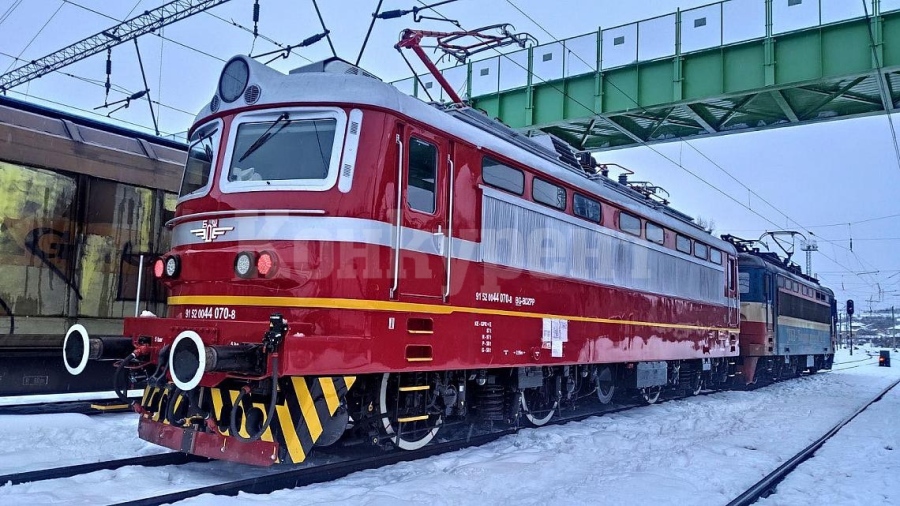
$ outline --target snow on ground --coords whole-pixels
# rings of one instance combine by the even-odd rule
[[[252,503],[359,504],[393,505],[400,501],[419,501],[434,504],[533,504],[555,502],[566,504],[724,504],[763,477],[900,376],[900,367],[880,368],[860,350],[852,357],[840,350],[834,372],[785,382],[752,392],[727,392],[676,401],[548,428],[524,430],[483,447],[358,473],[337,481],[263,495],[243,494],[236,498],[203,496],[179,503],[186,505],[232,505]],[[900,467],[900,439],[895,419],[900,413],[900,392],[895,392],[876,405],[879,410],[859,418],[780,487],[784,491],[766,500],[771,504],[897,504],[900,499],[886,490],[884,483],[897,478]],[[38,417],[0,416],[0,474],[17,469],[41,469],[59,457],[58,465],[158,451],[137,438],[134,414],[88,418],[74,415],[42,415]],[[0,504],[91,504],[128,499],[129,489],[159,493],[222,480],[242,473],[255,474],[258,470],[218,462],[215,466],[198,465],[149,469],[128,468],[91,474],[78,479],[0,487]]]

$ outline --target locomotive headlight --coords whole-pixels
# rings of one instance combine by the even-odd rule
[[[159,258],[154,262],[154,266],[153,270],[155,278],[162,278],[165,271],[165,267],[163,259]]]
[[[219,94],[225,102],[230,103],[238,99],[243,93],[249,81],[249,68],[245,60],[239,57],[237,57],[228,62],[222,72],[219,82]]]
[[[166,276],[171,278],[175,277],[179,274],[180,270],[180,261],[178,257],[173,255],[167,258],[165,264],[165,272]]]
[[[235,271],[237,275],[243,278],[246,278],[251,276],[256,263],[256,255],[252,252],[240,252],[235,259]]]

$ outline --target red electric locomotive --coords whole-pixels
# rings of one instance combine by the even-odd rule
[[[735,247],[707,233],[687,217],[626,183],[609,179],[590,159],[549,136],[526,137],[463,105],[438,106],[415,99],[340,59],[331,59],[283,74],[242,55],[226,63],[213,98],[190,130],[190,149],[173,227],[173,247],[154,268],[170,290],[167,317],[127,318],[123,338],[89,338],[84,327],[74,326],[67,335],[64,356],[75,373],[89,358],[117,357],[124,344],[131,353],[120,365],[121,374],[146,372],[149,384],[138,407],[142,439],[184,452],[259,465],[302,462],[314,447],[332,444],[347,432],[404,449],[416,449],[431,441],[444,423],[463,420],[547,423],[560,408],[588,395],[608,404],[617,389],[631,389],[653,403],[667,384],[698,392],[704,382],[719,384],[731,376],[738,349],[739,306]]]

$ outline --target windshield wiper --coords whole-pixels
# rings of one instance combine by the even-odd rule
[[[218,126],[212,125],[215,126],[204,133],[196,139],[190,142],[189,146],[191,149],[198,144],[203,141],[209,138],[213,135],[218,132]]]
[[[269,140],[280,132],[286,126],[291,123],[287,111],[281,115],[268,127],[264,133],[251,144],[238,160],[238,162],[242,162],[249,156]],[[273,128],[280,124],[282,125],[276,131],[272,132]]]

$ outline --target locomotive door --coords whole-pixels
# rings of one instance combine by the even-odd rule
[[[395,231],[394,284],[391,291],[391,298],[425,298],[446,300],[449,280],[450,237],[447,230],[451,224],[449,198],[450,146],[447,140],[415,128],[409,128],[402,134],[398,135],[398,144],[403,153],[399,174],[402,182],[397,200],[399,211],[397,218],[399,237]]]

